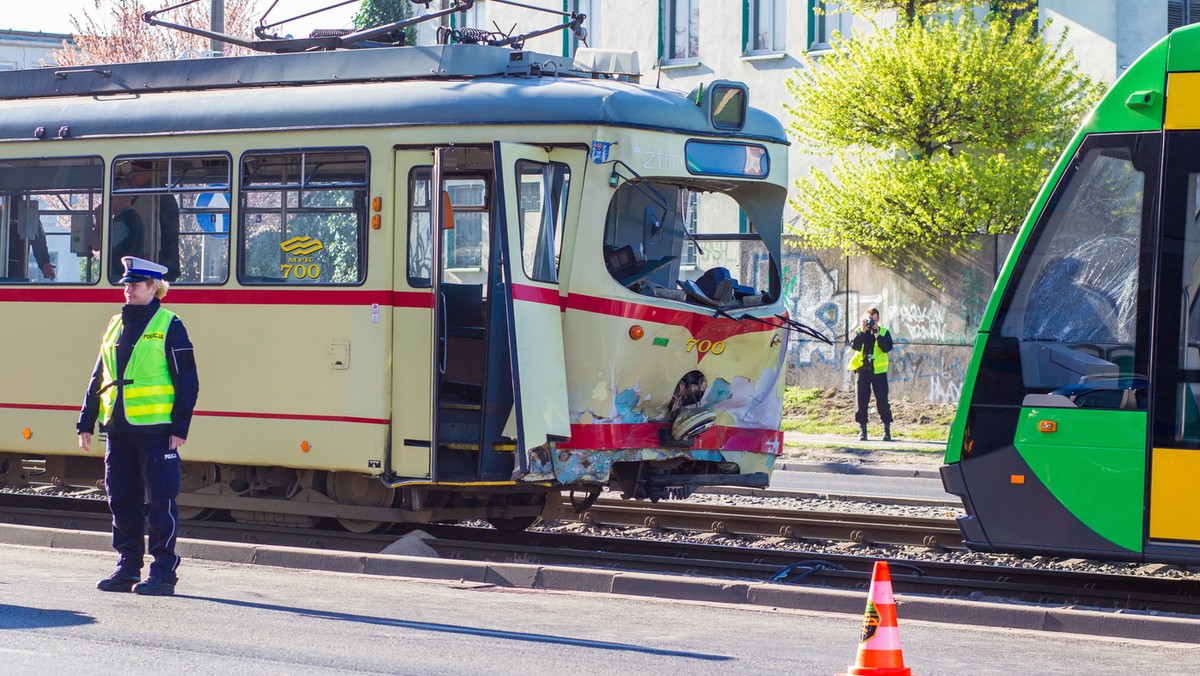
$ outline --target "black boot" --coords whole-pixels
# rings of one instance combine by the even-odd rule
[[[882,439],[884,441],[892,441],[892,438],[890,430],[890,423],[884,423],[884,431]]]
[[[867,424],[863,423],[860,426],[860,431],[859,440],[864,441],[868,440]]]

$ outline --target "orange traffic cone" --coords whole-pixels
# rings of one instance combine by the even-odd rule
[[[900,642],[896,610],[893,595],[889,568],[886,561],[877,561],[874,567],[859,648],[855,664],[848,667],[847,676],[911,676],[911,669],[905,667]]]

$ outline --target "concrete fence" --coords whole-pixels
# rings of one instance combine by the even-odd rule
[[[792,316],[832,338],[833,347],[809,339],[793,340],[789,346],[787,383],[794,386],[851,389],[851,374],[845,369],[849,359],[849,342],[870,307],[880,308],[881,324],[891,330],[896,344],[890,356],[889,376],[892,398],[948,404],[958,403],[977,330],[1000,269],[1013,242],[1014,236],[979,236],[979,251],[935,265],[936,286],[920,271],[905,274],[882,268],[868,256],[848,257],[834,251],[801,250],[784,244],[784,293]]]

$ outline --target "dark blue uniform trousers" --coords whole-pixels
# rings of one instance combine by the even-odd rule
[[[177,583],[176,569],[180,560],[175,553],[178,518],[177,496],[180,488],[180,460],[177,452],[169,449],[169,435],[109,434],[105,458],[108,501],[113,517],[113,548],[119,553],[118,570],[125,574],[140,575],[145,551],[145,536],[148,525],[149,551],[154,558],[148,574],[171,584]]]

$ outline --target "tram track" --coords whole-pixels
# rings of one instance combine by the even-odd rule
[[[681,502],[649,504],[602,497],[594,505],[574,518],[591,525],[644,527],[653,530],[710,532],[723,535],[744,535],[814,541],[831,541],[879,545],[920,546],[932,549],[964,549],[960,530],[952,519],[820,511],[781,510],[776,508],[703,504]]]
[[[444,559],[577,567],[778,582],[782,584],[847,589],[866,589],[876,556],[725,545],[542,531],[505,533],[484,527],[427,525],[420,528],[432,537],[423,541]],[[1158,613],[1200,614],[1200,580],[1094,573],[906,559],[900,554],[891,558],[895,589],[935,597],[1032,603]],[[395,534],[356,534],[321,528],[304,529],[214,521],[195,521],[182,524],[180,537],[198,540],[376,554],[400,537]],[[105,532],[111,525],[104,502],[65,497],[0,494],[0,522],[52,528]]]

